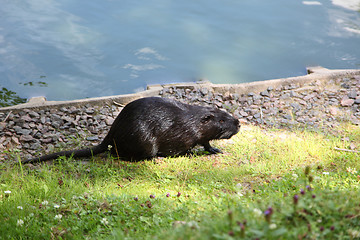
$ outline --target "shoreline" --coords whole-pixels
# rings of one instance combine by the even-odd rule
[[[298,77],[240,84],[212,84],[208,82],[189,84],[182,84],[156,85],[141,93],[90,99],[56,102],[46,101],[42,98],[32,99],[29,103],[0,109],[0,161],[11,159],[10,154],[5,153],[11,149],[18,149],[22,158],[53,152],[55,148],[73,149],[77,146],[96,145],[105,137],[112,123],[125,104],[140,97],[157,96],[172,98],[187,103],[208,106],[214,106],[228,111],[238,117],[243,124],[257,124],[272,127],[289,127],[300,126],[314,128],[331,128],[338,125],[340,121],[349,121],[353,124],[360,125],[360,70],[330,70],[318,67],[307,70],[310,74]]]
[[[47,101],[45,97],[36,97],[29,99],[27,103],[0,108],[0,113],[5,112],[9,110],[14,111],[24,109],[42,109],[50,107],[55,108],[59,108],[65,106],[83,106],[87,104],[96,105],[112,104],[114,102],[124,105],[136,99],[144,97],[154,96],[158,96],[161,91],[167,88],[196,89],[206,88],[212,91],[224,94],[227,92],[237,94],[245,94],[251,92],[260,92],[265,90],[269,87],[275,88],[281,86],[291,84],[297,84],[304,85],[315,80],[323,83],[321,84],[326,84],[325,82],[332,79],[345,76],[350,77],[356,75],[360,75],[360,69],[338,69],[332,70],[318,66],[319,67],[311,67],[307,68],[308,74],[301,76],[268,80],[236,84],[214,84],[208,81],[200,81],[193,83],[179,83],[159,85],[161,84],[147,86],[147,90],[141,92],[130,94],[108,96],[62,101]]]

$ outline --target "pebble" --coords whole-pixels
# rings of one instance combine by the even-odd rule
[[[114,118],[110,117],[106,118],[105,121],[106,125],[111,126],[113,124],[114,120]]]
[[[330,114],[333,116],[337,115],[338,111],[337,108],[333,107],[332,106],[329,110]]]
[[[355,101],[354,99],[350,99],[346,97],[344,97],[341,101],[341,106],[346,107],[352,106],[355,102]]]
[[[89,136],[91,137],[87,137],[86,140],[91,141],[95,141],[99,140],[99,137],[97,136]]]
[[[34,138],[30,135],[21,135],[20,137],[20,141],[29,142],[33,140]]]
[[[360,96],[359,96],[355,99],[354,103],[359,104],[360,104]]]
[[[356,95],[358,95],[356,90],[352,90],[348,93],[348,97],[354,99],[358,96]]]

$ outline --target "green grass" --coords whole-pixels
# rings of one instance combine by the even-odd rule
[[[264,129],[257,127],[245,126],[239,134],[227,141],[217,141],[212,144],[222,149],[225,154],[206,156],[199,150],[195,156],[153,159],[155,160],[133,163],[105,157],[96,157],[85,163],[71,159],[63,159],[56,164],[46,164],[34,166],[0,163],[0,239],[257,239],[360,239],[360,154],[333,150],[336,147],[341,148],[360,147],[360,131],[358,127],[344,124],[341,128],[323,131]],[[9,150],[9,154],[16,158],[17,152]],[[294,195],[298,195],[298,200],[294,200]]]

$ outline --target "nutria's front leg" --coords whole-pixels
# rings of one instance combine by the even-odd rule
[[[204,144],[203,145],[205,150],[209,152],[211,154],[224,153],[219,149],[211,147],[210,143],[208,142]]]

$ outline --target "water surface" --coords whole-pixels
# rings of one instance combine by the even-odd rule
[[[301,75],[306,74],[306,67],[317,65],[329,68],[360,68],[360,0],[321,0],[317,1],[279,0],[270,1],[264,0],[229,0],[217,1],[213,0],[181,1],[159,0],[110,0],[94,1],[76,0],[0,0],[0,86],[12,90],[22,97],[44,96],[49,100],[63,100],[131,93],[143,90],[150,84],[195,81],[201,79],[208,79],[215,83],[238,83]]]

